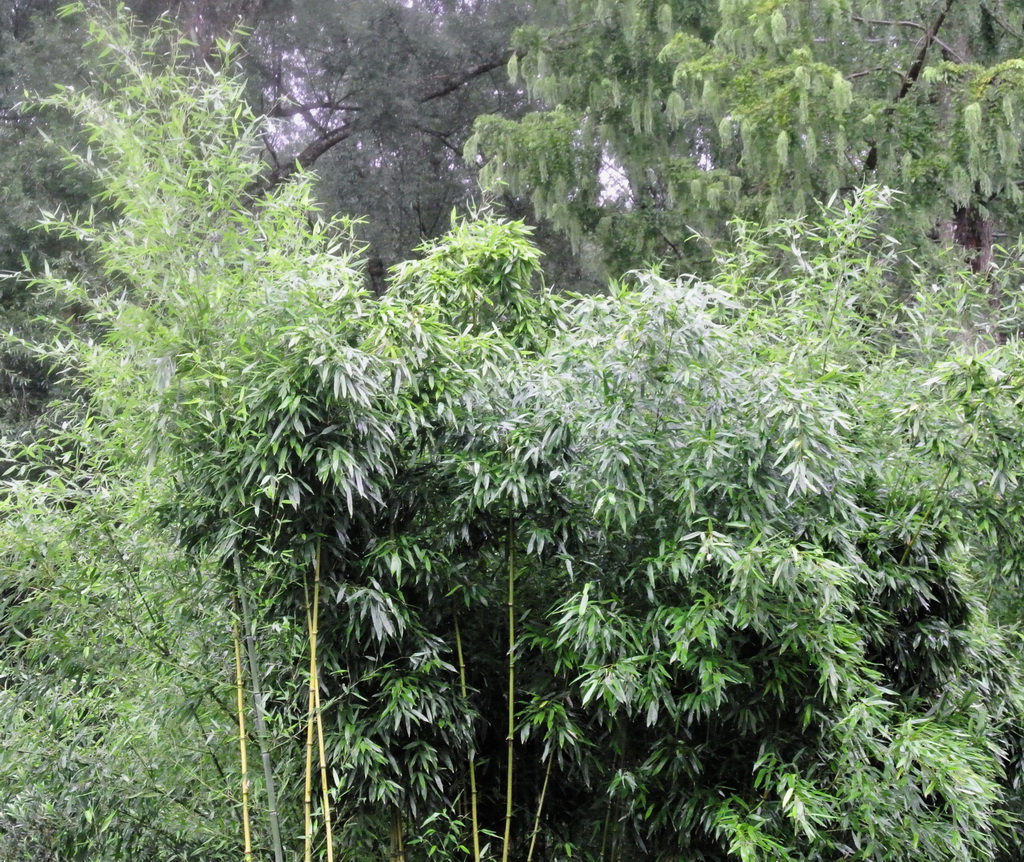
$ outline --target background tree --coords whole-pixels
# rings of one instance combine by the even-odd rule
[[[375,290],[383,291],[388,267],[410,255],[414,247],[446,230],[452,209],[465,206],[477,196],[476,169],[460,156],[475,116],[485,112],[518,116],[528,104],[522,90],[504,73],[512,30],[530,18],[530,6],[510,0],[472,4],[376,2],[341,4],[319,0],[157,3],[140,1],[129,4],[144,26],[164,15],[176,22],[190,42],[193,63],[216,61],[215,42],[241,28],[245,33],[245,65],[249,98],[258,111],[270,117],[261,141],[267,167],[257,186],[264,190],[291,177],[300,165],[318,171],[318,202],[328,210],[366,219],[356,230],[368,247],[369,269]],[[7,205],[0,215],[0,271],[20,273],[26,256],[33,267],[43,254],[54,266],[81,267],[86,260],[74,243],[32,229],[43,211],[80,208],[94,192],[80,175],[64,171],[58,148],[43,143],[42,132],[59,146],[70,141],[67,117],[58,111],[40,112],[23,99],[26,92],[46,97],[57,84],[82,86],[93,73],[76,20],[58,17],[59,0],[35,0],[4,5],[0,49],[3,101],[0,152]],[[53,378],[30,352],[12,343],[6,346],[0,372],[0,401],[7,425],[22,427],[56,395]],[[48,307],[30,293],[23,282],[13,278],[0,283],[0,321],[9,332],[39,338],[46,318],[74,319],[78,309]],[[546,267],[573,280],[593,272],[544,226],[538,235],[548,253]],[[502,200],[513,212],[526,212],[522,202],[503,194]]]
[[[215,38],[226,36],[240,26],[246,29],[246,69],[251,100],[258,111],[271,118],[263,138],[268,166],[264,187],[283,182],[298,169],[318,166],[320,197],[330,210],[368,219],[363,227],[383,283],[383,269],[407,255],[417,244],[444,231],[452,208],[470,201],[476,193],[475,169],[460,157],[474,118],[482,113],[518,114],[526,104],[520,87],[509,82],[503,70],[512,52],[508,45],[513,29],[529,19],[529,5],[510,0],[466,4],[435,0],[414,3],[382,2],[339,4],[322,0],[242,0],[232,3],[189,0],[172,5],[170,17],[194,43],[199,58],[208,57]],[[166,4],[138,2],[133,9],[145,22],[168,13]]]
[[[53,331],[46,319],[69,320],[81,309],[39,300],[15,274],[46,261],[55,268],[80,269],[83,259],[75,244],[36,230],[42,211],[82,207],[94,192],[87,177],[65,169],[58,149],[44,142],[44,133],[57,145],[70,144],[73,130],[66,116],[57,111],[41,112],[24,108],[24,93],[50,91],[55,81],[74,81],[80,62],[83,35],[77,22],[51,18],[54,2],[31,2],[5,3],[0,10],[0,181],[4,201],[0,221],[0,329],[28,341],[39,341]],[[0,433],[25,431],[35,416],[60,392],[57,380],[38,356],[11,338],[0,345]]]
[[[382,289],[384,269],[407,256],[415,246],[445,231],[452,208],[465,205],[477,194],[476,171],[461,158],[475,116],[492,111],[516,116],[525,104],[519,88],[509,83],[504,69],[511,52],[508,46],[513,29],[528,18],[527,6],[514,2],[451,3],[447,2],[338,4],[306,1],[286,4],[260,18],[249,41],[250,75],[258,109],[275,119],[266,138],[270,167],[267,182],[280,182],[300,166],[316,166],[321,179],[318,194],[330,210],[368,218],[359,230],[369,242],[377,289]]]
[[[470,151],[488,158],[488,174],[533,197],[536,211],[552,218],[574,238],[597,235],[614,270],[629,268],[637,258],[670,260],[681,271],[708,256],[707,248],[728,236],[724,226],[734,215],[755,221],[808,212],[818,202],[866,183],[881,183],[904,191],[908,204],[887,229],[917,249],[934,238],[957,243],[977,271],[990,269],[994,242],[1020,233],[1020,77],[1024,35],[1020,5],[1014,2],[817,3],[785,2],[568,2],[542,6],[539,23],[518,31],[510,71],[546,108],[521,119],[481,118]]]

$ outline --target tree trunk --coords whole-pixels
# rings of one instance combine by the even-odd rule
[[[975,204],[969,204],[958,208],[954,211],[953,238],[966,252],[972,271],[976,273],[986,273],[991,270],[993,255],[993,228],[991,219],[983,216],[980,207]]]

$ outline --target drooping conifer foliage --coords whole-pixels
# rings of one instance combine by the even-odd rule
[[[727,239],[727,222],[736,215],[755,221],[808,213],[834,193],[874,182],[901,188],[910,204],[888,228],[909,245],[920,246],[927,236],[958,244],[977,271],[991,268],[993,244],[1020,233],[1021,60],[1024,38],[1020,4],[1011,0],[977,3],[923,0],[911,3],[726,0],[705,2],[572,0],[541,4],[537,24],[519,31],[510,70],[546,107],[518,121],[496,116],[481,119],[471,150],[489,158],[488,172],[533,195],[536,211],[550,216],[576,238],[596,232],[614,269],[629,269],[637,259],[667,257],[681,272],[707,256],[706,244]],[[686,243],[696,233],[704,242]]]
[[[810,219],[732,226],[733,247],[704,279],[633,271],[593,298],[545,287],[529,229],[485,210],[453,219],[450,231],[392,271],[388,292],[373,294],[348,222],[319,214],[308,175],[253,196],[260,126],[242,100],[227,41],[216,44],[217,63],[199,69],[171,29],[158,26],[141,45],[123,17],[93,20],[99,89],[62,92],[53,102],[77,116],[90,143],[75,159],[105,190],[106,217],[51,218],[50,229],[82,240],[102,275],[81,283],[40,275],[41,286],[89,307],[99,338],[70,334],[50,350],[83,392],[84,408],[17,459],[31,467],[6,479],[0,500],[0,846],[6,859],[390,859],[983,860],[1020,849],[1012,821],[1022,711],[1015,608],[1022,461],[1017,307],[994,323],[989,298],[970,272],[918,270],[878,223],[903,204],[878,186],[836,197]]]

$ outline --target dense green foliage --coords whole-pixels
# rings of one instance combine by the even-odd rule
[[[667,258],[680,271],[707,257],[706,245],[727,241],[729,219],[738,216],[757,222],[806,213],[836,192],[874,182],[902,189],[909,203],[886,228],[910,246],[920,247],[936,236],[959,243],[979,270],[990,269],[993,242],[1020,234],[1021,51],[1024,46],[1021,3],[1011,0],[980,3],[918,2],[763,0],[623,0],[566,0],[542,4],[536,23],[518,32],[511,71],[546,108],[518,120],[500,116],[480,118],[473,147],[491,159],[487,171],[533,196],[537,211],[553,218],[576,239],[596,233],[614,270],[629,269],[637,259]],[[703,242],[686,244],[695,233]]]
[[[77,270],[82,262],[75,246],[36,229],[42,211],[64,206],[79,209],[88,203],[92,190],[88,176],[64,169],[56,147],[47,149],[41,133],[47,133],[53,142],[68,145],[75,139],[75,130],[62,112],[28,111],[23,104],[25,91],[50,91],[54,80],[70,80],[81,57],[82,29],[73,21],[52,22],[50,26],[40,26],[36,15],[42,2],[18,3],[0,8],[0,182],[4,203],[0,216],[0,329],[30,342],[51,338],[53,330],[47,321],[53,318],[72,319],[78,309],[42,300],[27,289],[24,281],[10,276],[26,267],[40,267],[45,259],[54,269]],[[59,392],[58,380],[28,346],[9,340],[0,346],[0,430],[23,430]]]
[[[1016,339],[1024,309],[1011,300],[995,322],[985,283],[969,272],[917,266],[879,226],[904,204],[874,185],[833,200],[809,218],[733,226],[706,279],[633,271],[594,297],[548,290],[528,227],[485,210],[452,220],[450,230],[391,271],[388,291],[375,293],[349,220],[321,217],[309,175],[260,191],[259,126],[230,70],[234,45],[214,42],[203,67],[166,26],[153,29],[141,47],[122,18],[93,21],[95,89],[63,91],[47,104],[76,116],[90,141],[73,159],[99,185],[105,214],[50,218],[50,232],[89,251],[88,278],[41,272],[38,287],[87,310],[94,338],[73,327],[47,351],[82,393],[47,437],[20,451],[0,496],[0,854],[6,859],[240,859],[244,822],[253,822],[255,859],[308,856],[321,859],[981,860],[1020,854],[1015,822],[1021,727],[1019,597],[1023,377]],[[239,762],[232,632],[244,633],[250,762]],[[322,717],[327,802],[306,796],[316,716]]]
[[[299,165],[317,168],[316,198],[329,210],[365,218],[356,229],[367,246],[368,269],[374,290],[382,292],[387,268],[409,255],[415,246],[444,232],[453,207],[464,208],[477,192],[475,168],[460,155],[475,117],[486,112],[516,117],[526,104],[519,87],[509,82],[505,70],[512,30],[527,19],[527,8],[515,0],[453,4],[438,0],[409,3],[396,0],[338,3],[333,0],[134,0],[129,4],[142,28],[167,15],[190,42],[183,59],[196,66],[216,61],[216,39],[229,37],[239,27],[244,49],[237,58],[245,72],[247,98],[266,119],[259,142],[265,164],[258,182],[265,187],[284,181]],[[86,173],[65,170],[58,146],[71,146],[77,139],[75,125],[64,110],[39,110],[37,99],[50,95],[57,85],[88,87],[94,69],[92,50],[85,48],[81,16],[58,16],[66,0],[20,0],[0,4],[0,183],[5,201],[0,213],[0,275],[38,269],[44,258],[52,268],[79,273],[89,258],[76,243],[35,229],[41,211],[102,209]],[[47,366],[23,346],[10,341],[0,353],[0,429],[25,431],[60,390]],[[5,277],[0,281],[0,328],[32,341],[47,339],[46,319],[79,320],[80,309],[46,302],[29,290],[24,279]],[[573,258],[560,240],[541,234],[549,249],[548,268],[574,268]]]

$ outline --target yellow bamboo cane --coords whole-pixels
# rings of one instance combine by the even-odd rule
[[[245,718],[240,639],[237,622],[233,629],[238,723],[241,773],[241,787],[243,818],[244,862],[253,862],[249,805],[249,786],[247,752],[247,740]]]
[[[280,832],[280,819],[277,807],[276,786],[270,754],[269,738],[264,717],[264,705],[260,669],[255,639],[255,629],[253,617],[247,596],[240,558],[236,556],[235,561],[236,574],[238,579],[238,600],[241,607],[245,633],[246,652],[248,657],[250,682],[252,691],[256,735],[259,745],[264,772],[268,806],[268,816],[275,862],[285,862],[284,848]]]
[[[306,744],[304,810],[304,862],[311,862],[313,837],[312,806],[312,782],[313,762],[314,718],[316,710],[316,693],[317,683],[315,623],[307,589],[304,582],[305,601],[307,613],[307,625],[310,643],[310,656]]]
[[[311,656],[311,678],[314,684],[312,690],[318,741],[323,813],[325,828],[325,836],[328,862],[333,862],[333,835],[329,787],[322,715],[322,709],[318,671],[315,658],[318,635],[318,616],[321,575],[321,545],[318,540],[315,561],[314,591],[311,618]]]

